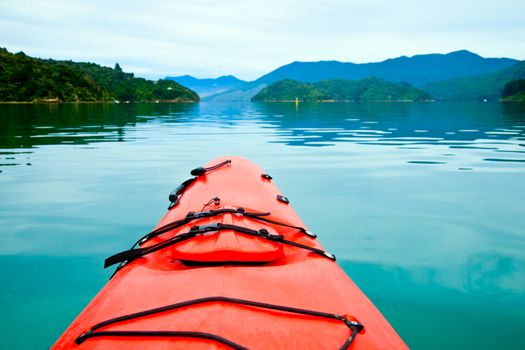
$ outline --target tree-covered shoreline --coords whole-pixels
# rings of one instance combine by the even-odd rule
[[[502,97],[501,101],[506,102],[525,102],[525,79],[519,79],[508,82],[502,92]]]
[[[149,102],[199,102],[199,97],[195,92],[173,81],[163,79],[155,81],[135,77],[133,73],[123,72],[117,62],[114,68],[104,67],[94,63],[76,62],[34,58],[26,55],[22,52],[14,54],[9,52],[4,48],[0,48],[0,101],[12,103],[49,102]]]

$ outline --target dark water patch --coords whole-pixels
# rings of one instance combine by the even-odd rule
[[[430,142],[434,143],[438,141],[445,140],[442,138],[420,137],[392,137],[388,139],[391,140],[395,141],[412,142]]]
[[[389,146],[401,146],[406,144],[404,143],[399,143],[391,142],[393,143],[387,142],[379,142],[369,141],[367,142],[356,142],[356,144],[373,145]],[[397,147],[399,148],[401,147]]]
[[[447,164],[446,162],[434,161],[407,161],[407,163],[414,164],[423,164],[432,165],[443,164]]]
[[[465,167],[461,167],[459,168],[458,169],[458,170],[467,171],[473,170],[473,168]]]
[[[0,166],[15,166],[20,165],[19,163],[0,163]]]
[[[525,153],[525,151],[513,150],[496,150],[493,152],[508,153],[518,153],[522,154]]]
[[[336,146],[336,144],[334,143],[319,143],[311,142],[307,142],[302,145],[306,146],[321,147],[329,147]]]
[[[21,152],[13,151],[0,151],[0,155],[11,155],[26,154],[30,154],[34,152],[28,151],[19,151]]]
[[[494,158],[485,158],[482,160],[486,161],[495,162],[512,162],[521,163],[525,163],[525,159],[512,159]]]
[[[499,148],[495,147],[491,147],[475,146],[467,146],[455,145],[451,145],[453,146],[449,146],[449,148],[454,149],[474,149],[491,150],[496,150]]]

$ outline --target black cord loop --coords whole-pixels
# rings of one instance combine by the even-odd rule
[[[163,337],[185,337],[206,339],[218,342],[227,345],[236,350],[248,349],[225,338],[208,333],[185,331],[96,331],[99,329],[117,323],[190,306],[198,304],[213,302],[218,302],[238,304],[256,308],[266,309],[336,320],[343,322],[351,331],[349,337],[340,348],[340,350],[348,349],[354,340],[357,334],[361,332],[364,328],[362,324],[356,321],[349,319],[343,315],[286,306],[254,301],[220,296],[214,296],[190,300],[117,317],[98,323],[93,326],[86,332],[76,338],[75,342],[78,346],[90,338],[108,336],[126,336]]]

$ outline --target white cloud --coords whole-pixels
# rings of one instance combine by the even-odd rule
[[[424,0],[396,2],[372,0],[368,1],[274,1],[250,1],[244,0],[202,1],[10,1],[0,0],[0,30],[2,37],[0,44],[12,51],[22,50],[31,55],[61,59],[86,60],[112,66],[117,61],[126,69],[147,77],[162,77],[166,75],[190,74],[201,77],[234,74],[245,79],[253,79],[290,61],[335,60],[359,62],[376,61],[396,56],[467,49],[485,56],[504,56],[525,59],[525,26],[521,1],[478,2],[444,0],[440,2]]]

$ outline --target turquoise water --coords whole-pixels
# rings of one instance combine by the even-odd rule
[[[267,104],[224,105],[202,103],[193,105],[146,104],[136,105],[0,105],[0,331],[3,349],[47,349],[107,280],[111,271],[102,270],[103,258],[128,247],[134,239],[151,228],[165,212],[168,192],[189,176],[188,170],[220,155],[233,154],[249,157],[270,173],[308,226],[317,233],[324,246],[337,255],[339,263],[380,309],[412,349],[525,349],[525,104],[473,103],[431,103],[321,104],[317,105]]]

